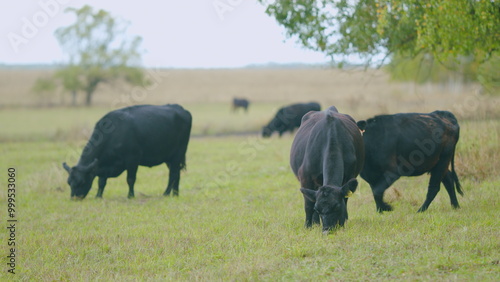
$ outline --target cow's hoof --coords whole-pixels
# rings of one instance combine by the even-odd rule
[[[385,211],[393,211],[393,210],[392,206],[388,205],[385,205],[381,207],[376,208],[378,209],[376,210],[380,213],[383,213]]]
[[[426,211],[427,209],[427,207],[423,208],[425,207],[421,207],[417,212],[417,213],[421,213]]]

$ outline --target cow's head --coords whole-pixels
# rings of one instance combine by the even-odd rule
[[[300,189],[304,196],[311,201],[315,202],[314,208],[315,212],[319,214],[323,225],[323,232],[326,233],[335,228],[344,226],[348,216],[347,212],[346,199],[348,197],[356,190],[358,184],[357,180],[354,178],[345,183],[342,187],[332,186],[321,186],[318,190],[314,190],[303,188]]]
[[[264,126],[262,130],[262,136],[265,137],[269,137],[276,131],[280,133],[280,135],[287,130],[289,125],[290,121],[283,118],[284,114],[279,114],[279,115],[271,120],[268,125]]]
[[[86,166],[78,165],[71,168],[64,162],[63,167],[69,174],[67,181],[71,188],[71,199],[84,199],[90,190],[93,181],[96,176],[96,173],[98,162],[96,158],[92,163]]]
[[[273,130],[269,127],[271,126],[264,126],[262,129],[262,137],[266,137],[266,138],[271,136],[273,132]]]

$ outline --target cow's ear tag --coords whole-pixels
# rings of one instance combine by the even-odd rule
[[[346,193],[345,198],[347,198],[351,197],[353,193],[351,193],[353,192],[349,190],[347,194]]]

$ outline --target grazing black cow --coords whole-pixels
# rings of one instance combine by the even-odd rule
[[[338,113],[337,109],[333,106],[324,111],[316,112],[310,112],[303,117],[301,126],[297,132],[291,148],[290,159],[290,164],[301,185],[301,191],[304,197],[306,218],[305,223],[306,227],[310,227],[314,223],[319,223],[320,216],[323,226],[323,231],[327,232],[337,226],[343,226],[348,217],[347,210],[347,198],[356,190],[358,183],[356,178],[363,166],[364,156],[363,139],[356,123],[349,115]]]
[[[248,112],[249,102],[247,99],[241,98],[233,98],[232,106],[234,112],[235,111],[239,108],[242,108],[246,111],[244,112]]]
[[[279,133],[280,138],[284,132],[288,131],[293,132],[294,129],[299,127],[303,116],[310,111],[320,111],[320,105],[314,101],[310,103],[302,103],[294,104],[280,108],[273,119],[269,123],[268,125],[263,127],[262,132],[262,137],[270,137],[274,131],[280,132]]]
[[[459,138],[459,126],[454,115],[447,111],[436,111],[428,114],[416,113],[406,113],[376,116],[365,121],[361,121],[357,123],[360,129],[365,131],[363,136],[366,154],[365,164],[360,176],[369,183],[372,189],[378,212],[393,210],[391,206],[383,201],[384,191],[402,176],[417,176],[430,172],[430,178],[426,200],[417,212],[423,212],[427,209],[440,189],[440,181],[444,184],[454,208],[459,208],[455,188],[462,196],[463,194],[457,175],[454,168],[454,158],[455,148]],[[451,162],[451,171],[449,168]]]
[[[128,198],[134,198],[134,185],[136,178],[136,174],[139,165],[151,167],[164,163],[169,167],[169,181],[164,195],[168,196],[173,189],[173,196],[178,196],[180,176],[180,170],[186,167],[185,157],[189,140],[192,121],[191,114],[178,104],[160,106],[150,105],[140,105],[128,107],[110,112],[98,121],[88,143],[84,149],[77,165],[71,168],[64,162],[63,167],[68,171],[69,176],[67,181],[71,188],[71,197],[83,199],[88,193],[95,177],[99,176],[97,197],[101,198],[108,178],[118,176],[127,169],[127,181],[129,188]]]

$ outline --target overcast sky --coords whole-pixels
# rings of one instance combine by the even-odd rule
[[[240,67],[252,64],[281,63],[316,63],[329,62],[324,55],[301,48],[293,39],[287,39],[283,28],[279,26],[274,19],[264,14],[265,7],[252,0],[172,0],[160,1],[146,0],[130,2],[126,1],[34,0],[36,1],[0,1],[0,64],[62,63],[63,57],[61,50],[54,36],[55,29],[71,24],[76,19],[63,11],[67,7],[81,7],[87,3],[95,8],[109,11],[112,15],[130,21],[128,34],[141,36],[144,40],[142,44],[144,65],[150,67],[208,68],[227,67]]]

